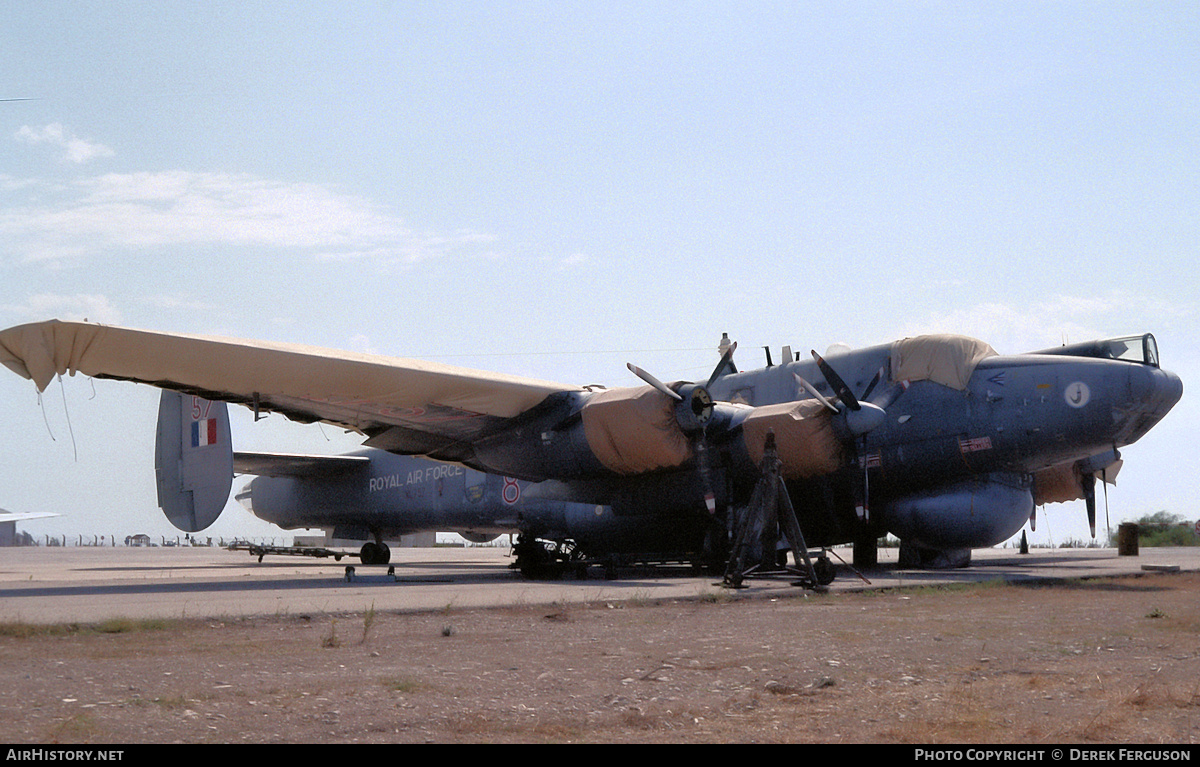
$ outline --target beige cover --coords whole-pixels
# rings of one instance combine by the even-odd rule
[[[893,381],[905,381],[930,380],[958,390],[965,390],[973,371],[980,361],[988,357],[997,356],[997,352],[988,344],[966,336],[945,334],[913,337],[893,342],[891,349],[891,368]]]
[[[465,369],[429,362],[269,342],[164,333],[53,320],[0,330],[0,362],[44,390],[55,375],[81,373],[88,376],[134,381],[191,392],[207,393],[211,398],[246,403],[256,400],[265,408],[277,409],[298,420],[323,420],[363,432],[384,425],[402,425],[435,433],[470,433],[472,420],[485,416],[511,418],[536,406],[550,394],[578,387]]]
[[[468,442],[499,421],[523,414],[552,394],[579,388],[407,359],[400,359],[296,345],[174,334],[54,320],[0,330],[0,362],[44,390],[56,375],[67,373],[140,382],[226,401],[257,405],[302,421],[326,421],[367,434],[402,433],[403,452],[431,454],[456,441]],[[581,412],[585,436],[593,453],[608,470],[627,475],[677,467],[693,459],[693,446],[675,421],[674,401],[649,386],[601,391],[588,398]],[[760,461],[767,430],[774,428],[785,478],[807,477],[834,472],[841,464],[841,447],[833,432],[828,412],[815,399],[756,408],[744,420],[744,439],[755,462]]]
[[[679,466],[693,456],[691,444],[678,425],[674,412],[675,402],[651,386],[630,388],[619,388],[600,392],[590,397],[581,411],[585,437],[592,452],[605,467],[619,474],[629,475]]]
[[[1084,498],[1080,472],[1075,461],[1070,461],[1034,473],[1034,482],[1032,490],[1035,504],[1060,503]]]
[[[798,479],[828,474],[838,469],[843,460],[842,447],[833,430],[831,412],[816,400],[808,400],[757,407],[747,416],[742,425],[745,444],[748,452],[756,464],[761,462],[768,429],[774,431],[784,479]]]

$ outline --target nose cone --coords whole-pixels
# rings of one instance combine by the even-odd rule
[[[1160,417],[1166,414],[1181,398],[1183,389],[1181,379],[1175,374],[1158,368],[1142,365],[1131,370],[1130,387],[1134,400],[1144,405],[1147,413],[1154,413]]]
[[[1164,417],[1182,397],[1183,387],[1181,379],[1174,373],[1147,365],[1135,365],[1130,369],[1129,380],[1129,388],[1132,407],[1127,412],[1128,419],[1119,443],[1128,444],[1135,442]]]
[[[1163,414],[1170,410],[1182,397],[1183,389],[1182,380],[1176,374],[1156,368],[1161,377],[1157,390]]]

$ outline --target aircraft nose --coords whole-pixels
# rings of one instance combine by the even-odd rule
[[[1148,412],[1160,416],[1164,415],[1181,399],[1183,388],[1181,379],[1175,373],[1149,366],[1138,366],[1131,371],[1130,386],[1134,400],[1144,403]]]

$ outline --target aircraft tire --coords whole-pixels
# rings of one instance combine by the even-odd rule
[[[522,575],[528,579],[533,580],[546,578],[550,563],[550,558],[543,545],[535,539],[525,540],[520,538],[515,549],[517,556],[517,566]]]
[[[362,545],[360,552],[360,559],[363,565],[387,564],[390,560],[390,549],[384,544],[377,544],[373,542],[368,542]]]
[[[818,585],[826,586],[832,583],[836,577],[836,568],[829,559],[828,557],[819,557],[812,562]]]
[[[368,542],[363,544],[360,550],[360,559],[363,565],[373,564],[376,553],[376,545],[372,542]]]

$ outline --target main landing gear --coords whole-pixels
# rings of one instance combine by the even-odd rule
[[[581,578],[586,573],[587,563],[581,551],[572,542],[557,542],[521,535],[512,549],[517,559],[511,566],[528,579],[559,579],[565,571],[573,568]]]
[[[390,548],[383,542],[369,542],[363,544],[360,553],[360,558],[363,565],[382,565],[390,563]]]

